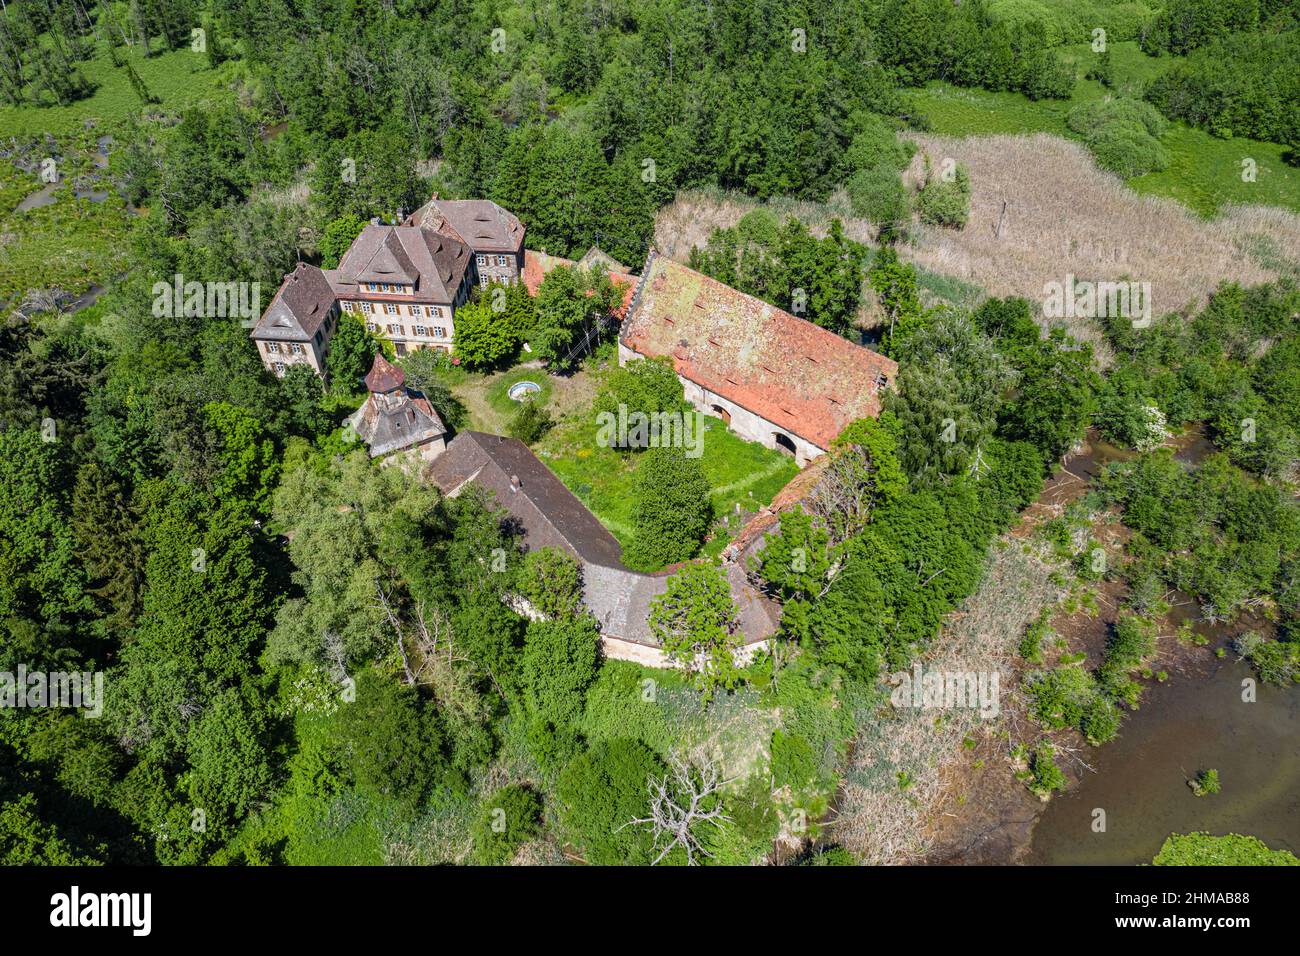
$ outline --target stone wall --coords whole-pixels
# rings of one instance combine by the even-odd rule
[[[600,643],[604,656],[609,659],[630,661],[651,668],[666,669],[681,666],[673,662],[669,661],[660,648],[607,636],[601,636]],[[734,657],[737,664],[743,667],[751,663],[758,651],[767,649],[771,641],[764,640],[739,647],[735,652]]]
[[[741,437],[773,449],[789,450],[778,445],[777,435],[783,435],[793,444],[795,461],[802,467],[825,453],[821,448],[785,429],[778,426],[732,401],[678,374],[679,380],[683,383],[686,399],[700,412],[728,421],[729,429]],[[620,365],[643,358],[641,354],[626,347],[620,340],[619,347],[619,357]]]

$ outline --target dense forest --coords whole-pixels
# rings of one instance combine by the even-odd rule
[[[1103,328],[1116,361],[1103,371],[1088,344],[1037,321],[1037,302],[988,296],[972,310],[922,299],[917,271],[897,254],[913,220],[951,229],[964,224],[970,186],[963,169],[904,185],[914,148],[898,134],[924,127],[910,93],[928,80],[1065,100],[1077,77],[1057,47],[1090,40],[1097,25],[1155,55],[1186,56],[1127,106],[1076,118],[1102,164],[1151,169],[1147,133],[1166,121],[1244,133],[1300,150],[1300,3],[1290,0],[1059,4],[1004,0],[762,0],[11,0],[0,14],[0,98],[14,110],[70,109],[96,92],[96,62],[128,73],[134,102],[113,133],[116,182],[133,213],[104,294],[79,312],[11,290],[0,335],[0,670],[102,672],[108,688],[102,720],[57,710],[18,710],[0,720],[0,863],[748,863],[768,858],[778,835],[804,840],[805,862],[845,862],[846,851],[814,848],[850,738],[888,699],[880,679],[926,652],[949,614],[980,585],[989,551],[1091,427],[1136,456],[1107,474],[1098,493],[1134,532],[1118,568],[1131,602],[1099,669],[1045,668],[1027,686],[1043,726],[1074,726],[1096,743],[1115,736],[1168,591],[1188,593],[1220,620],[1265,610],[1279,639],[1254,636],[1239,648],[1265,678],[1282,685],[1300,678],[1300,521],[1293,496],[1300,450],[1300,295],[1293,280],[1220,288],[1210,300],[1141,329],[1119,320]],[[784,512],[753,574],[784,607],[778,647],[748,666],[659,672],[602,659],[575,562],[554,551],[525,552],[491,500],[472,492],[451,499],[398,468],[379,469],[339,426],[363,398],[357,379],[379,346],[358,324],[331,351],[328,384],[301,368],[270,376],[237,320],[157,314],[153,285],[172,278],[257,282],[267,295],[299,258],[331,266],[366,221],[412,211],[430,195],[493,198],[527,223],[529,247],[575,258],[594,245],[639,271],[661,206],[695,186],[820,202],[839,189],[878,232],[868,243],[760,211],[696,247],[691,266],[785,308],[802,291],[808,320],[857,340],[870,303],[880,347],[902,368],[879,419],[855,422],[834,442],[818,506]],[[533,301],[516,290],[503,320],[472,303],[453,370],[416,356],[404,364],[451,425],[468,420],[448,387],[464,369],[510,367],[526,337],[558,371],[590,298],[613,303],[607,281],[560,269]],[[629,561],[653,570],[702,554],[716,521],[697,466],[679,456],[625,449],[645,459]],[[728,646],[731,609],[709,562],[676,578],[672,597],[697,612],[680,656]],[[186,52],[225,81],[219,99],[170,111],[131,63]],[[584,366],[598,382],[593,408],[631,398],[654,411],[685,407],[675,376],[618,376],[608,345]],[[1189,423],[1203,423],[1219,453],[1188,471],[1158,446]],[[762,756],[733,767],[687,758],[704,743],[755,739]],[[667,802],[696,814],[676,831],[652,823]],[[666,633],[683,628],[666,603],[652,623]],[[532,445],[553,422],[513,422]],[[541,620],[517,612],[513,594],[546,611]]]

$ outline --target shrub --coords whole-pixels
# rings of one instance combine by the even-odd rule
[[[1169,155],[1158,139],[1164,132],[1167,122],[1149,103],[1122,97],[1084,103],[1072,109],[1067,116],[1067,125],[1075,132],[1081,135],[1092,151],[1100,166],[1127,178],[1165,169],[1169,164]]]
[[[1197,797],[1217,794],[1222,790],[1217,769],[1207,769],[1199,772],[1194,779],[1188,781],[1189,786]]]
[[[687,559],[695,554],[707,531],[712,515],[709,485],[698,458],[691,458],[679,447],[658,447],[647,450],[635,477],[633,521],[635,528],[632,540],[624,551],[624,559],[628,566],[643,571],[657,570],[670,563]]]
[[[510,861],[519,846],[539,833],[542,802],[537,793],[527,786],[510,785],[497,790],[483,801],[472,832],[474,861],[483,865],[502,865]]]
[[[1300,866],[1300,859],[1287,850],[1273,850],[1257,838],[1235,834],[1215,836],[1202,832],[1187,834],[1175,834],[1168,837],[1153,861],[1154,865],[1171,866],[1252,866],[1267,865]]]
[[[970,213],[970,186],[969,175],[964,166],[957,164],[950,171],[946,170],[937,176],[931,175],[927,156],[926,180],[916,199],[916,206],[922,222],[947,227],[960,228],[965,225]]]
[[[510,436],[530,445],[538,441],[555,425],[549,412],[535,401],[525,399],[507,425],[507,432]]]
[[[531,551],[526,555],[519,570],[518,592],[540,613],[551,619],[566,619],[583,614],[582,595],[582,570],[578,562],[566,553],[555,548],[546,547]]]
[[[1027,787],[1043,800],[1048,800],[1054,791],[1062,791],[1066,789],[1067,782],[1064,774],[1056,764],[1054,758],[1055,750],[1050,741],[1044,740],[1038,747],[1030,762],[1031,778]]]
[[[564,833],[583,854],[586,862],[597,865],[645,865],[652,859],[652,835],[646,826],[629,825],[632,820],[647,817],[649,812],[648,779],[664,773],[665,767],[659,757],[642,743],[624,739],[597,742],[588,752],[576,756],[562,771],[557,782],[558,812]]]

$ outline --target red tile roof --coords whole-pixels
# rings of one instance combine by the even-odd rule
[[[880,415],[879,390],[897,377],[896,362],[663,256],[651,252],[620,338],[623,345],[647,357],[672,356],[677,373],[823,449],[853,420]]]
[[[559,266],[572,267],[578,264],[573,260],[531,250],[524,250],[524,268],[522,274],[522,281],[531,295],[536,296],[546,275]],[[625,290],[622,305],[614,312],[617,318],[622,319],[625,315],[634,295],[637,280],[635,276],[623,272],[609,271],[608,275],[611,281]]]

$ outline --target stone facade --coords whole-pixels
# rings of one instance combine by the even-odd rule
[[[524,228],[517,218],[499,206],[486,200],[440,201],[435,198],[398,226],[373,222],[361,231],[335,269],[324,270],[301,262],[287,277],[251,334],[266,368],[281,377],[291,364],[305,364],[323,376],[328,348],[341,312],[361,319],[372,333],[391,342],[398,356],[429,347],[451,352],[454,343],[456,310],[468,300],[472,289],[492,281],[518,282],[524,266]]]
[[[807,440],[745,408],[732,400],[678,374],[678,379],[683,383],[685,398],[697,411],[723,420],[731,431],[743,438],[791,455],[802,468],[823,453],[823,450]],[[619,343],[619,365],[643,358],[640,354]]]

